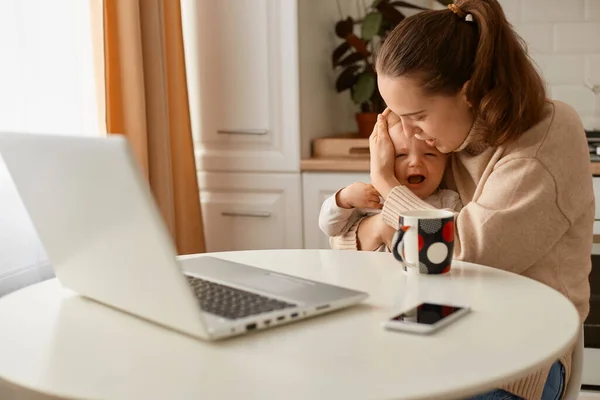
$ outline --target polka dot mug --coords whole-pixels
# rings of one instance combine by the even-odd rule
[[[395,258],[403,263],[403,269],[409,273],[422,274],[442,274],[450,271],[454,245],[454,213],[446,210],[411,210],[400,213],[399,222],[400,227],[392,239],[392,252]]]

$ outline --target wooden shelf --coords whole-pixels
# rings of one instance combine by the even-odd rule
[[[327,171],[334,172],[369,172],[369,158],[312,158],[310,159],[302,159],[300,166],[302,171],[319,171],[323,172]]]

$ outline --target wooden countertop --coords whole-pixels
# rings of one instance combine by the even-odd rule
[[[311,158],[301,160],[301,172],[369,172],[369,158]],[[600,162],[590,162],[590,170],[593,175],[600,175]]]
[[[369,172],[369,158],[311,158],[301,160],[301,171],[326,172]]]

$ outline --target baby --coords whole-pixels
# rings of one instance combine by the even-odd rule
[[[442,153],[422,140],[406,137],[402,130],[402,125],[397,117],[392,114],[388,119],[388,131],[394,146],[396,156],[394,168],[396,177],[401,184],[407,187],[418,197],[437,208],[459,211],[462,206],[458,193],[450,190],[439,188],[443,177],[448,158],[447,154]],[[380,212],[382,207],[382,200],[379,194],[371,184],[356,182],[343,188],[323,202],[319,218],[319,225],[321,230],[330,237],[340,236],[348,232],[354,223],[363,216],[373,215]]]

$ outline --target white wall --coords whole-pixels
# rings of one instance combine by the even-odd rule
[[[1,0],[0,8],[0,131],[82,134],[98,135],[99,131],[96,101],[90,21],[90,2],[82,0]],[[43,248],[5,168],[0,159],[0,295],[53,275]]]
[[[335,89],[336,74],[332,67],[331,56],[332,52],[341,41],[334,33],[335,22],[341,18],[337,3],[341,4],[343,12],[357,16],[357,2],[353,0],[298,0],[299,32],[300,118],[301,146],[301,158],[310,158],[310,147],[312,139],[356,130],[356,125],[353,119],[355,110],[348,91],[338,95]]]
[[[528,43],[530,54],[539,67],[547,83],[551,97],[568,103],[578,111],[587,130],[600,130],[600,0],[500,0],[509,20],[520,34]],[[597,86],[597,95],[588,86]]]

